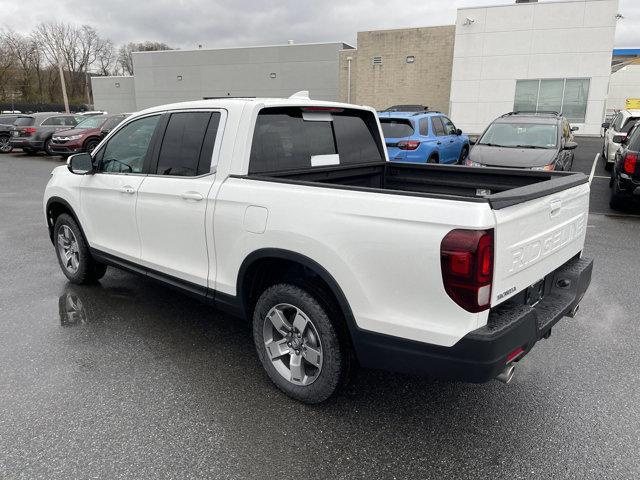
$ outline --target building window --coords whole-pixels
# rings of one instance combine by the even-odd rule
[[[374,56],[373,59],[373,65],[381,65],[382,63],[382,57],[380,56]]]
[[[571,123],[584,123],[586,112],[590,79],[582,79],[545,79],[517,80],[514,104],[514,111],[530,111],[534,112],[545,111],[554,111],[563,113]]]

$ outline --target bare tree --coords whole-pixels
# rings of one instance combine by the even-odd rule
[[[146,41],[148,42],[136,43],[129,43],[121,46],[118,55],[118,62],[124,74],[130,75],[134,75],[132,53],[139,51],[158,51],[171,50],[173,49],[166,44],[161,42],[156,42]]]
[[[111,40],[102,40],[97,49],[96,66],[96,73],[106,76],[116,74],[117,65],[115,48]]]

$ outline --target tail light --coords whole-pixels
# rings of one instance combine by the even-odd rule
[[[409,140],[407,141],[399,141],[397,145],[400,150],[415,150],[419,147],[420,143],[420,141]]]
[[[36,128],[32,127],[27,127],[22,129],[22,133],[28,135],[32,135],[36,133]]]
[[[456,303],[469,312],[480,312],[490,307],[491,290],[493,274],[493,256],[494,240],[493,229],[487,230],[473,230],[457,229],[451,231],[443,238],[440,249],[442,274],[445,291]]]
[[[627,153],[624,159],[623,168],[623,169],[626,173],[631,175],[635,173],[638,156],[636,153]]]

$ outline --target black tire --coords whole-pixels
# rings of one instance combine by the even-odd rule
[[[439,159],[437,154],[433,154],[428,158],[428,162],[427,163],[431,164],[435,164],[439,163]]]
[[[605,166],[604,167],[605,171],[611,172],[610,171],[612,170],[613,166],[613,162],[605,162]]]
[[[100,140],[96,139],[90,139],[85,142],[84,147],[84,151],[88,153],[91,153],[100,142]]]
[[[57,154],[51,150],[51,140],[50,138],[44,141],[44,149],[45,153],[49,156],[53,156]]]
[[[610,200],[609,204],[611,209],[616,210],[623,210],[625,206],[624,200],[620,195],[617,184],[614,179],[612,187]]]
[[[289,284],[277,284],[270,287],[261,294],[256,304],[253,315],[253,336],[258,358],[272,381],[279,389],[292,398],[308,404],[316,404],[328,399],[347,383],[351,364],[351,350],[342,318],[328,304],[305,289]],[[318,335],[322,354],[321,368],[314,381],[307,385],[297,385],[278,372],[265,347],[264,331],[268,313],[276,306],[286,304],[301,310],[307,316]],[[285,354],[280,357],[284,363],[290,354]]]
[[[105,275],[107,266],[94,260],[89,251],[88,246],[79,227],[73,218],[67,214],[62,214],[57,217],[54,227],[54,245],[59,263],[63,272],[70,282],[77,284],[82,284],[93,283],[101,278]],[[59,235],[64,235],[65,227],[72,231],[74,244],[73,249],[73,256],[78,266],[74,269],[69,260],[63,258],[63,252],[62,241]]]
[[[462,149],[461,152],[460,156],[458,160],[458,164],[463,165],[464,165],[465,161],[468,156],[469,151],[469,147],[465,145]]]
[[[3,135],[1,136],[0,137],[0,153],[9,153],[13,150],[13,146],[11,146],[9,142],[11,138],[7,135]]]

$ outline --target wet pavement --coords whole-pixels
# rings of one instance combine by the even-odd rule
[[[600,163],[595,170],[586,254],[596,258],[592,284],[575,319],[564,319],[519,365],[512,384],[493,382],[482,385],[440,382],[373,371],[361,371],[348,391],[322,405],[310,407],[290,400],[273,387],[257,362],[248,325],[146,279],[110,268],[100,285],[77,287],[66,283],[47,235],[41,205],[43,189],[52,168],[62,163],[52,158],[16,153],[0,157],[0,478],[110,478],[321,478],[470,478],[520,479],[551,478],[627,479],[640,477],[640,321],[637,300],[639,219],[631,212],[610,216],[606,175]],[[575,168],[589,173],[600,144],[596,140],[580,139]]]

